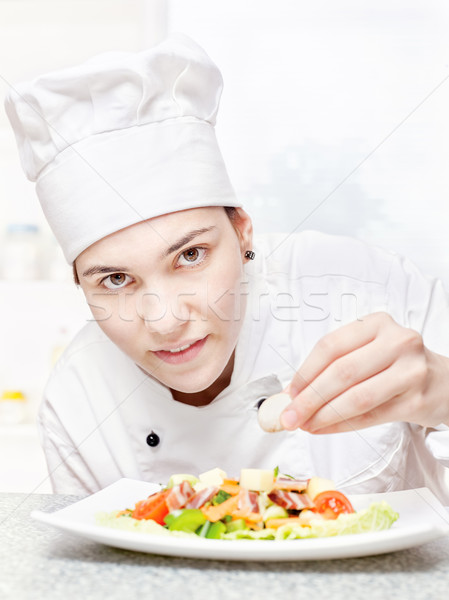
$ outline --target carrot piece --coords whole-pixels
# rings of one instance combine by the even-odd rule
[[[284,525],[301,526],[309,526],[305,523],[298,517],[291,517],[289,518],[278,518],[268,519],[265,524],[267,528],[272,528],[276,529]]]
[[[261,522],[255,522],[246,520],[245,523],[248,528],[255,531],[258,531],[264,528],[264,524]]]
[[[262,513],[250,512],[243,510],[234,510],[232,514],[233,519],[244,519],[249,522],[255,523],[261,521],[262,521]]]
[[[238,503],[238,495],[234,495],[236,496],[232,496],[220,504],[201,508],[203,513],[209,521],[214,522],[219,521],[227,515],[232,515],[237,507]]]
[[[220,489],[232,495],[232,496],[238,494],[241,488],[240,487],[238,483],[233,482],[229,482],[229,483],[225,481],[220,487]]]

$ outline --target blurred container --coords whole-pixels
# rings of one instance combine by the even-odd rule
[[[11,280],[18,281],[39,279],[40,275],[40,239],[39,230],[36,225],[28,223],[12,223],[7,226],[5,234],[2,241],[1,262],[0,275],[6,280]]]
[[[9,425],[13,425],[21,423],[26,420],[27,408],[27,400],[25,395],[22,391],[14,389],[9,389],[3,391],[0,397],[0,424]]]
[[[48,281],[73,283],[72,267],[67,263],[62,250],[53,235],[47,235],[45,241],[42,245],[41,266],[41,276]]]

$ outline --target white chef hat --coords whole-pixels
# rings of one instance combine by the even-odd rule
[[[36,191],[47,219],[69,263],[94,242],[129,225],[163,214],[204,206],[241,206],[235,196],[216,140],[214,127],[222,89],[222,75],[209,57],[195,42],[182,34],[173,34],[160,44],[140,53],[110,52],[99,55],[81,65],[44,75],[32,81],[16,85],[7,95],[5,106],[16,136],[22,165],[29,179],[36,182]]]

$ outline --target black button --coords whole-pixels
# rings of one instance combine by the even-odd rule
[[[264,401],[267,400],[267,397],[262,397],[256,402],[255,406],[257,410],[259,410]]]
[[[156,433],[152,431],[147,437],[146,439],[146,443],[151,447],[156,447],[160,442],[160,438]]]

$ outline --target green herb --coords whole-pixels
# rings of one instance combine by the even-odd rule
[[[228,493],[223,490],[219,490],[219,491],[212,500],[212,504],[214,505],[218,505],[222,503],[226,500],[232,496]]]

